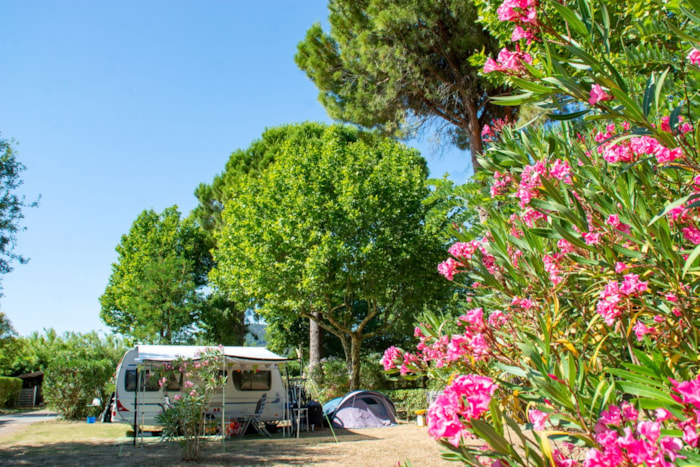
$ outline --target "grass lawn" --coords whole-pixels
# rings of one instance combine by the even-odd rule
[[[440,448],[427,434],[425,428],[418,428],[412,423],[402,423],[393,427],[357,430],[336,429],[337,444],[329,428],[309,433],[302,432],[301,438],[283,438],[279,432],[271,440],[254,434],[241,439],[228,440],[224,444],[219,440],[208,440],[203,447],[200,465],[255,465],[278,466],[296,465],[351,466],[396,466],[398,462],[410,461],[415,467],[456,465],[440,459]],[[0,436],[0,457],[3,465],[78,465],[83,466],[170,465],[193,465],[182,463],[179,444],[162,442],[160,438],[144,438],[144,443],[133,447],[133,439],[126,436],[131,427],[121,424],[88,424],[84,422],[49,421],[26,426],[10,434]]]

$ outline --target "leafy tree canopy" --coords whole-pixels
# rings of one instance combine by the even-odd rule
[[[468,140],[474,168],[479,167],[475,156],[482,151],[481,131],[483,125],[493,119],[506,116],[512,109],[491,105],[489,96],[501,94],[504,89],[478,76],[480,67],[472,64],[470,57],[484,53],[491,55],[497,53],[500,44],[477,22],[478,12],[472,1],[458,0],[420,0],[409,2],[398,0],[330,0],[330,32],[324,32],[320,24],[313,25],[308,31],[306,37],[298,46],[296,61],[318,88],[320,100],[332,118],[370,128],[378,128],[392,135],[405,135],[426,122],[443,122],[456,143],[462,146]]]
[[[104,294],[100,297],[101,307],[100,317],[113,330],[141,342],[162,343],[175,343],[187,341],[198,322],[201,310],[201,299],[198,290],[206,284],[207,274],[211,267],[211,260],[205,234],[192,219],[181,220],[177,206],[172,206],[159,215],[152,210],[143,211],[135,221],[128,234],[124,235],[116,249],[118,253],[118,261],[112,265],[112,273]]]
[[[287,141],[272,165],[257,178],[234,184],[231,189],[235,196],[230,198],[223,213],[224,228],[217,234],[216,266],[211,275],[216,286],[229,293],[234,300],[248,303],[264,314],[284,314],[314,319],[325,329],[339,337],[352,368],[354,382],[359,376],[359,353],[363,340],[385,332],[405,313],[417,313],[425,304],[443,301],[448,290],[436,275],[435,264],[442,250],[437,234],[425,228],[426,207],[423,202],[428,193],[426,163],[416,152],[388,139],[340,126],[329,126],[320,138],[303,142]]]
[[[26,167],[16,159],[15,152],[9,141],[0,138],[0,274],[5,274],[12,271],[11,262],[16,261],[23,265],[29,260],[13,252],[17,241],[16,235],[21,229],[19,222],[24,217],[22,209],[28,207],[36,207],[38,202],[27,203],[23,196],[19,196],[16,191],[23,184],[20,175]]]

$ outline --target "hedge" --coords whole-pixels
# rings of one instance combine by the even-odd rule
[[[11,407],[16,405],[19,399],[22,386],[22,381],[20,378],[10,377],[0,377],[0,407]]]
[[[400,389],[398,390],[386,390],[381,392],[386,395],[389,399],[393,401],[398,410],[405,410],[409,419],[416,417],[415,410],[427,410],[428,406],[427,399],[427,389]]]

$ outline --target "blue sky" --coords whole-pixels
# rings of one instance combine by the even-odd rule
[[[195,206],[194,188],[222,171],[230,153],[260,137],[266,127],[309,120],[329,122],[312,82],[296,67],[293,59],[297,44],[314,22],[326,20],[326,0],[210,0],[187,1],[129,0],[0,0],[0,130],[3,138],[15,140],[18,157],[26,166],[22,191],[30,201],[41,195],[40,207],[26,210],[23,224],[28,229],[19,234],[17,252],[32,258],[27,265],[16,265],[14,271],[1,278],[4,296],[0,300],[0,307],[22,336],[48,327],[63,331],[107,330],[99,319],[99,301],[116,258],[115,247],[142,209],[161,210],[176,203],[185,215]],[[434,177],[448,172],[458,182],[466,180],[468,155],[456,150],[441,151],[426,137],[410,144],[422,150]]]

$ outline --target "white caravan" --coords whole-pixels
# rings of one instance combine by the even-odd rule
[[[128,350],[117,368],[114,404],[112,408],[112,421],[129,423],[134,426],[157,425],[156,418],[168,404],[174,402],[173,396],[181,392],[183,382],[171,380],[161,387],[152,369],[180,358],[197,359],[202,350],[213,349],[222,352],[226,359],[221,371],[227,375],[227,385],[213,394],[207,413],[207,417],[230,419],[242,418],[253,413],[262,395],[266,393],[266,403],[260,420],[272,422],[287,419],[285,411],[287,394],[282,380],[279,365],[289,360],[260,347],[220,347],[160,345],[138,345],[134,349]]]

